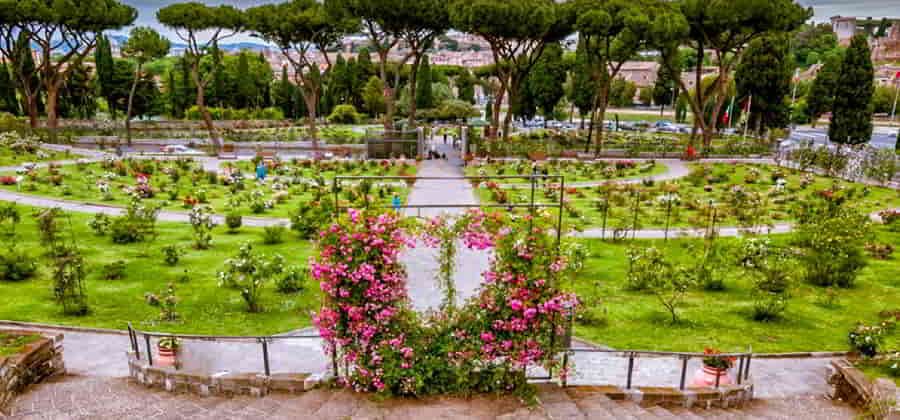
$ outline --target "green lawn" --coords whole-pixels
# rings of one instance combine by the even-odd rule
[[[704,347],[715,347],[725,351],[745,351],[749,348],[756,352],[837,351],[848,350],[847,334],[859,320],[869,324],[877,323],[879,311],[900,309],[900,258],[897,254],[884,261],[869,259],[869,264],[861,273],[854,288],[838,291],[838,305],[832,308],[821,303],[826,289],[796,281],[786,312],[781,320],[770,322],[756,322],[749,317],[752,307],[750,279],[731,263],[722,268],[726,273],[726,290],[719,292],[690,290],[680,313],[683,323],[672,325],[666,311],[655,296],[646,292],[627,291],[625,283],[628,267],[626,253],[628,245],[611,243],[598,240],[584,240],[591,254],[585,269],[571,286],[590,307],[594,316],[602,317],[605,311],[607,321],[588,325],[576,324],[575,335],[616,348],[681,351],[703,351]],[[662,248],[679,263],[687,265],[695,264],[691,245],[700,246],[700,239],[682,239],[668,241],[636,241],[635,246],[641,247],[654,246]],[[900,233],[880,231],[877,240],[883,243],[900,244]],[[900,331],[887,339],[885,349],[900,349]],[[722,238],[719,243],[729,246],[735,245],[736,239]],[[783,243],[789,239],[786,235],[777,235],[772,240]]]
[[[40,149],[32,153],[27,153],[15,152],[6,147],[0,147],[0,167],[15,166],[19,166],[26,163],[35,163],[68,159],[76,158],[70,154]]]
[[[45,168],[37,169],[24,177],[17,185],[2,185],[5,189],[24,193],[89,203],[127,206],[132,199],[132,190],[136,184],[136,173],[150,174],[150,185],[154,195],[147,201],[161,205],[163,209],[187,211],[192,206],[187,201],[194,200],[210,205],[216,213],[224,214],[231,210],[230,202],[234,201],[238,213],[247,216],[272,217],[288,217],[300,207],[313,200],[317,190],[330,195],[332,178],[336,175],[384,175],[415,174],[417,167],[413,164],[401,165],[390,161],[386,167],[376,161],[371,164],[329,161],[316,164],[308,161],[294,163],[286,162],[271,172],[264,184],[251,179],[241,178],[239,185],[226,185],[222,177],[209,174],[197,163],[187,161],[127,160],[68,165],[60,168]],[[400,186],[375,188],[372,193],[387,204],[392,194],[397,192],[404,200],[409,189]],[[252,166],[249,161],[237,164],[247,174]],[[109,185],[107,197],[101,190],[101,183]],[[316,187],[315,178],[322,176],[322,187]]]
[[[306,267],[308,259],[312,254],[312,244],[299,240],[289,231],[285,236],[285,242],[277,245],[262,245],[261,229],[244,228],[237,234],[228,234],[223,227],[216,227],[213,234],[213,248],[204,251],[192,249],[191,227],[186,224],[159,223],[160,237],[151,244],[115,245],[109,237],[97,237],[86,224],[93,216],[73,213],[70,220],[76,243],[83,251],[88,272],[86,283],[90,314],[80,317],[66,316],[53,298],[50,261],[42,257],[36,277],[20,282],[0,282],[0,319],[122,329],[131,321],[138,328],[186,333],[227,335],[274,334],[310,325],[309,311],[318,309],[319,290],[316,284],[306,284],[306,291],[298,294],[278,294],[271,283],[267,284],[262,294],[263,313],[248,313],[238,291],[218,287],[216,273],[224,267],[224,261],[234,256],[243,242],[251,242],[256,250],[270,255],[278,253],[285,257],[287,265]],[[19,206],[22,219],[15,242],[5,244],[3,248],[13,247],[39,257],[44,252],[38,242],[36,225],[31,215],[32,209]],[[176,323],[157,322],[160,310],[145,303],[145,293],[152,293],[162,297],[168,282],[175,282],[181,321]],[[126,263],[125,279],[107,280],[102,278],[102,267],[119,259]],[[180,246],[186,253],[175,268],[164,264],[161,248],[170,244]],[[183,283],[175,280],[186,271],[190,280]]]
[[[822,190],[831,189],[855,190],[855,201],[864,212],[900,207],[900,192],[889,188],[867,187],[862,184],[835,180],[824,176],[806,175],[798,171],[765,165],[720,163],[691,165],[693,175],[680,180],[643,184],[614,184],[590,188],[567,188],[567,219],[576,226],[584,228],[600,228],[603,224],[603,211],[599,204],[605,202],[610,203],[606,221],[606,229],[629,228],[633,225],[636,197],[638,228],[658,228],[666,226],[667,202],[668,193],[674,198],[668,223],[672,227],[704,227],[711,218],[710,201],[714,202],[716,222],[720,226],[748,226],[793,221],[793,206],[801,199]],[[528,203],[530,191],[507,189],[508,200],[513,203]],[[497,203],[497,195],[486,188],[479,188],[478,193],[482,202]],[[540,201],[555,202],[559,199],[554,191],[542,187],[539,192]],[[776,186],[776,178],[783,178],[786,182],[782,190]],[[760,208],[754,216],[747,211]],[[751,199],[757,193],[760,200]],[[772,176],[777,170],[781,175]],[[747,194],[739,195],[738,190]]]
[[[648,177],[664,173],[669,169],[666,165],[656,162],[637,162],[626,160],[614,161],[583,162],[579,161],[553,161],[541,162],[536,166],[540,174],[546,169],[549,175],[564,175],[566,183],[615,180],[629,178]],[[502,162],[482,161],[466,166],[465,171],[466,176],[499,176],[530,175],[532,171],[532,165],[530,161],[523,160],[516,162]],[[529,183],[529,179],[521,178],[486,180],[502,184]]]
[[[877,379],[884,378],[891,380],[900,388],[900,377],[891,376],[888,370],[888,367],[884,365],[885,362],[880,363],[869,361],[859,361],[854,364],[858,368],[873,382]]]

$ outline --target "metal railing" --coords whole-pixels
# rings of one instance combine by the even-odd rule
[[[711,358],[719,360],[728,359],[736,359],[738,363],[738,371],[735,379],[738,385],[750,379],[750,365],[753,357],[753,353],[732,353],[710,354],[699,353],[651,351],[606,349],[580,347],[569,347],[564,356],[563,369],[567,368],[569,356],[578,353],[603,353],[628,359],[626,375],[626,389],[631,389],[633,385],[634,361],[640,356],[663,357],[670,357],[680,359],[681,363],[680,372],[679,389],[684,390],[686,386],[686,379],[688,363],[691,359],[702,359]],[[719,388],[722,375],[717,374],[715,380],[715,388]],[[566,386],[565,378],[562,386]]]
[[[320,335],[247,336],[219,336],[180,334],[142,331],[133,328],[132,324],[128,322],[128,331],[131,348],[135,356],[139,361],[145,356],[149,366],[154,366],[153,351],[151,343],[152,338],[162,338],[181,339],[212,342],[257,342],[260,346],[260,354],[263,370],[266,376],[271,376],[272,366],[270,359],[269,344],[278,341],[314,339],[321,339]],[[336,360],[332,354],[331,365],[337,375],[337,367]],[[144,352],[142,357],[141,343],[144,345]],[[174,369],[180,369],[177,364]]]

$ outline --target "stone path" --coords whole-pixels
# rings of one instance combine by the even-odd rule
[[[420,311],[438,308],[442,302],[444,294],[436,279],[437,268],[437,250],[426,247],[420,240],[415,248],[406,250],[400,258],[408,270],[408,289],[414,308]],[[454,205],[470,205],[479,203],[470,184],[461,178],[454,180],[418,180],[408,195],[408,205],[426,205],[431,204]],[[490,253],[468,249],[458,240],[457,247],[457,258],[454,276],[454,283],[457,289],[457,304],[475,294],[481,283],[481,275],[489,266]],[[463,177],[462,162],[458,157],[458,153],[448,145],[437,144],[437,152],[448,155],[448,160],[427,160],[422,162],[417,175],[423,177]],[[442,214],[453,215],[463,213],[465,208],[445,208],[405,209],[406,216],[432,217]]]
[[[559,420],[667,420],[676,419],[783,420],[804,419],[831,420],[855,418],[856,412],[852,408],[817,397],[809,397],[754,401],[741,408],[688,409],[677,407],[642,407],[633,402],[615,401],[590,390],[564,389],[553,386],[540,386],[537,392],[538,404],[530,407],[524,405],[514,397],[480,396],[469,398],[440,397],[436,398],[375,400],[371,396],[351,393],[345,390],[315,389],[298,395],[272,394],[262,398],[245,397],[225,398],[176,394],[145,388],[125,379],[67,376],[52,379],[32,388],[12,403],[10,420],[66,419],[133,419],[137,420],[160,419],[315,419],[319,420],[368,419],[436,419]]]

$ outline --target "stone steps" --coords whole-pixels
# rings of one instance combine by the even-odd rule
[[[30,388],[11,405],[10,420],[53,419],[223,419],[257,419],[274,420],[304,418],[322,419],[385,420],[393,419],[408,420],[468,419],[501,420],[667,420],[679,419],[696,420],[714,419],[721,420],[854,419],[857,413],[851,408],[819,397],[756,400],[739,408],[695,408],[652,406],[642,406],[635,402],[611,399],[596,389],[560,388],[553,385],[539,385],[537,396],[538,404],[532,407],[524,406],[513,396],[476,396],[469,398],[378,399],[348,391],[319,388],[298,394],[273,393],[263,398],[240,396],[231,398],[172,393],[146,387],[125,379],[67,376],[54,379]]]

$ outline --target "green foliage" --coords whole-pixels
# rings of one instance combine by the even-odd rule
[[[632,248],[627,251],[629,265],[626,283],[629,289],[636,291],[647,290],[653,282],[657,281],[656,277],[661,275],[668,264],[662,252],[658,249],[654,247],[646,248]]]
[[[160,309],[160,320],[166,322],[173,322],[178,320],[180,316],[176,309],[177,309],[178,299],[176,295],[175,284],[170,282],[167,287],[164,297],[159,303]],[[178,342],[173,339],[162,338],[157,345],[161,348],[178,348]]]
[[[104,265],[103,264],[101,273],[103,280],[117,280],[125,278],[126,272],[126,262],[122,260],[118,260]]]
[[[133,200],[128,207],[125,214],[114,219],[110,225],[110,235],[113,243],[120,244],[129,244],[138,242],[151,241],[157,236],[156,223],[160,209],[157,205],[145,204],[138,200]]]
[[[796,63],[802,66],[807,67],[817,63],[821,57],[837,48],[838,45],[837,38],[830,23],[820,23],[818,24],[805,24],[793,34],[793,39],[792,43],[794,59]]]
[[[616,107],[632,107],[634,104],[634,98],[637,92],[637,87],[635,83],[617,77],[610,85],[609,100],[610,104]]]
[[[748,97],[752,95],[751,116],[750,127],[757,129],[760,133],[773,128],[783,128],[787,126],[790,111],[786,98],[790,96],[791,90],[791,82],[795,66],[791,59],[787,37],[782,35],[771,35],[753,40],[748,46],[735,72],[735,79],[738,97]]]
[[[867,358],[872,358],[876,356],[883,345],[885,336],[893,331],[896,326],[895,322],[889,319],[881,322],[877,325],[867,325],[859,323],[848,333],[848,340],[851,348]]]
[[[553,111],[564,95],[563,85],[566,80],[567,72],[563,60],[563,50],[559,43],[551,43],[546,46],[543,53],[534,66],[525,81],[523,90],[527,90],[534,99],[534,103],[545,118],[552,118]]]
[[[567,94],[567,98],[569,102],[573,103],[582,117],[586,116],[593,110],[595,97],[597,90],[597,86],[592,77],[592,72],[584,41],[580,39],[577,46],[574,63],[570,71],[570,87]]]
[[[10,73],[10,69],[6,62],[0,63],[0,112],[5,112],[14,115],[19,115],[19,104],[17,99],[15,86],[16,86]]]
[[[212,244],[212,231],[215,225],[212,219],[212,210],[210,206],[199,206],[192,209],[189,216],[193,232],[194,248],[202,250],[210,248]]]
[[[306,288],[306,284],[308,281],[308,271],[302,267],[296,266],[288,266],[282,275],[276,278],[276,290],[281,293],[290,294],[301,292]]]
[[[427,55],[422,57],[417,76],[416,85],[416,98],[415,96],[416,107],[420,109],[426,109],[435,107],[435,102],[432,90],[432,72],[428,57]]]
[[[797,210],[799,222],[795,237],[796,245],[804,251],[799,261],[804,265],[806,282],[824,287],[835,286],[846,288],[853,287],[860,270],[866,265],[863,250],[863,246],[869,234],[870,224],[867,216],[848,203],[854,199],[852,190],[834,189],[818,192],[817,196],[802,202]]]
[[[229,233],[234,233],[238,231],[242,225],[242,217],[239,213],[232,211],[226,215],[225,220],[225,224],[228,229]]]
[[[328,121],[333,124],[358,124],[360,117],[353,105],[344,104],[336,106],[332,112],[328,117]]]
[[[104,213],[96,213],[93,219],[89,222],[89,226],[94,232],[98,236],[104,236],[109,231],[111,222],[109,216]]]
[[[301,239],[313,239],[321,227],[333,217],[334,203],[327,199],[318,200],[301,204],[296,212],[291,215],[291,229],[298,233]]]
[[[752,276],[754,304],[752,318],[757,321],[770,321],[778,319],[786,309],[793,281],[794,265],[786,250],[775,247],[767,238],[751,238],[744,241],[738,251],[738,263],[746,272]]]
[[[246,109],[222,108],[208,107],[207,110],[210,113],[213,120],[225,120],[229,121],[242,120],[281,120],[285,118],[280,108]],[[202,119],[202,114],[195,104],[185,111],[185,118],[189,120],[198,120]]]
[[[474,77],[468,69],[463,69],[458,76],[454,79],[454,83],[457,89],[457,99],[473,104],[475,103],[475,89],[474,89],[476,81]]]
[[[367,111],[370,115],[375,116],[384,112],[385,112],[385,104],[383,91],[385,86],[379,77],[371,76],[363,88],[362,97]]]
[[[162,250],[164,261],[168,266],[176,266],[184,252],[181,248],[173,244],[163,246]]]
[[[14,282],[23,281],[33,277],[37,271],[37,259],[30,255],[21,251],[8,247],[4,252],[0,253],[0,281],[7,282]]]
[[[841,52],[835,52],[826,56],[822,65],[814,80],[806,99],[807,103],[808,113],[812,120],[813,124],[824,114],[832,111],[834,100],[834,96],[841,71],[843,56]]]
[[[265,255],[253,252],[252,247],[248,242],[241,246],[237,255],[225,261],[225,268],[218,273],[219,286],[237,289],[247,305],[248,311],[253,313],[260,312],[262,308],[259,303],[260,294],[264,284],[273,278],[283,273],[284,269],[284,258],[279,255],[269,258]]]
[[[857,35],[851,41],[850,46],[845,53],[834,92],[833,114],[828,134],[831,141],[842,144],[858,144],[867,143],[871,138],[873,127],[872,119],[873,109],[872,98],[874,91],[874,71],[867,39],[865,35]]]
[[[287,230],[284,226],[280,225],[273,225],[264,227],[263,234],[263,244],[270,245],[279,244],[284,242],[284,235]]]

